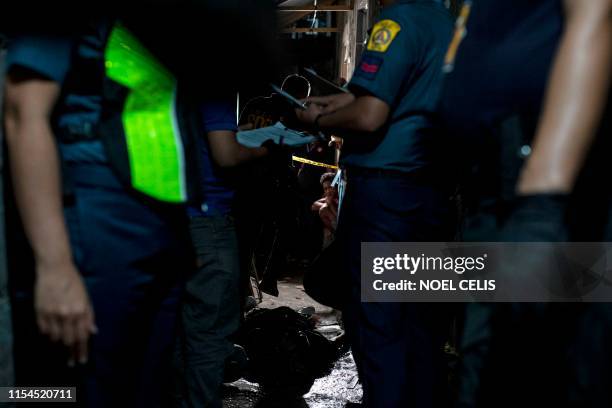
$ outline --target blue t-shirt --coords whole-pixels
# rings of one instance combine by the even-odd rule
[[[437,141],[431,118],[435,112],[441,88],[443,59],[452,35],[453,21],[446,9],[438,2],[431,0],[400,0],[383,10],[373,29],[366,49],[348,87],[358,95],[371,95],[387,103],[390,108],[390,116],[384,128],[377,135],[357,136],[345,139],[341,161],[344,166],[349,166],[410,172],[423,169],[432,164],[431,153]]]
[[[203,197],[203,201],[199,208],[195,207],[189,208],[190,216],[212,216],[225,215],[231,213],[234,195],[234,190],[226,172],[214,163],[208,141],[205,137],[199,140],[201,178]],[[237,131],[236,103],[230,100],[221,100],[217,101],[206,101],[201,108],[203,120],[203,129],[205,134],[214,131]],[[234,137],[233,133],[227,137]]]

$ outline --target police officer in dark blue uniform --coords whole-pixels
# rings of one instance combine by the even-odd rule
[[[297,113],[301,120],[319,129],[332,129],[344,137],[341,165],[346,175],[346,193],[341,202],[338,237],[341,242],[350,292],[344,311],[347,332],[358,367],[364,391],[363,404],[368,407],[431,407],[443,405],[445,398],[446,377],[443,348],[448,323],[439,305],[379,303],[362,303],[360,297],[360,247],[362,242],[443,241],[450,239],[448,197],[437,169],[435,149],[437,138],[432,116],[438,100],[442,75],[442,62],[452,31],[452,19],[440,2],[425,0],[400,0],[386,5],[373,28],[367,47],[348,87],[352,93],[311,99],[307,111]]]
[[[15,334],[17,383],[23,385],[79,385],[77,400],[88,407],[131,406],[170,406],[172,373],[171,362],[181,278],[193,264],[184,209],[153,202],[129,190],[110,167],[107,152],[92,130],[100,119],[103,98],[95,74],[103,71],[104,38],[94,33],[80,37],[49,35],[20,36],[13,40],[8,53],[5,122],[16,199],[35,258],[35,279],[30,279],[20,270],[14,270],[11,276],[15,292]],[[90,70],[74,70],[74,62],[88,60]]]
[[[612,58],[612,0],[579,1],[557,0],[499,2],[494,0],[465,1],[453,40],[445,60],[446,77],[440,112],[459,164],[452,173],[465,172],[461,181],[466,208],[464,239],[470,241],[553,242],[564,241],[609,242],[612,201],[610,152],[610,90]],[[461,350],[463,361],[459,407],[565,406],[602,407],[612,404],[610,354],[605,349],[612,329],[610,304],[513,304],[468,304]]]

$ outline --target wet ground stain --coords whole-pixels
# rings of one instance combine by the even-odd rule
[[[331,373],[327,376],[316,380],[310,391],[303,398],[291,401],[279,401],[272,395],[267,396],[262,394],[260,388],[257,384],[242,380],[224,386],[224,408],[301,408],[343,408],[347,402],[360,402],[362,391],[357,379],[356,367],[350,351],[337,361]]]

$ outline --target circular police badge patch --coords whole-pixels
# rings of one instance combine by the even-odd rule
[[[381,52],[386,52],[388,48],[395,38],[401,29],[400,25],[394,21],[388,19],[386,20],[382,20],[373,27],[372,33],[368,43],[367,50]]]
[[[388,29],[384,28],[386,29],[382,29],[375,33],[375,36],[373,36],[373,43],[377,46],[383,46],[388,44],[390,40],[391,36],[391,32]]]

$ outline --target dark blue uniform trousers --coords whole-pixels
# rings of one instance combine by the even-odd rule
[[[66,179],[70,187],[65,213],[74,259],[83,277],[93,306],[98,333],[90,340],[90,355],[88,365],[67,369],[65,348],[53,344],[36,332],[33,316],[27,319],[20,319],[18,330],[22,335],[18,340],[21,357],[18,361],[21,383],[31,385],[43,385],[50,384],[79,386],[77,393],[78,406],[97,407],[163,407],[172,405],[172,354],[182,277],[193,264],[184,209],[168,209],[144,202],[125,190],[108,167],[102,164],[68,164],[66,168]]]
[[[608,346],[612,338],[612,303],[505,303],[501,304],[473,303],[466,306],[465,319],[460,345],[462,358],[459,373],[461,379],[456,408],[515,407],[529,401],[529,406],[588,407],[612,407],[612,392],[609,385],[612,381],[612,356]],[[525,240],[521,235],[502,234],[503,223],[499,212],[500,198],[480,195],[464,218],[463,239],[470,242],[511,241]],[[611,242],[612,235],[612,207],[609,203],[608,226],[602,235],[593,235],[581,240],[588,242]],[[570,217],[577,216],[581,226],[591,228],[599,223],[585,222],[589,215],[584,210]],[[529,232],[546,234],[547,230],[535,221]],[[593,214],[593,207],[590,200],[588,208]]]
[[[408,303],[362,303],[360,297],[360,255],[362,242],[424,241],[445,241],[449,239],[449,198],[426,183],[407,176],[374,174],[353,175],[349,167],[346,193],[340,211],[338,234],[342,247],[346,278],[350,285],[350,296],[344,311],[345,324],[359,372],[364,394],[363,403],[367,408],[380,407],[406,408],[413,407],[439,407],[446,403],[447,374],[443,351],[444,342],[449,332],[449,313],[444,305]]]

